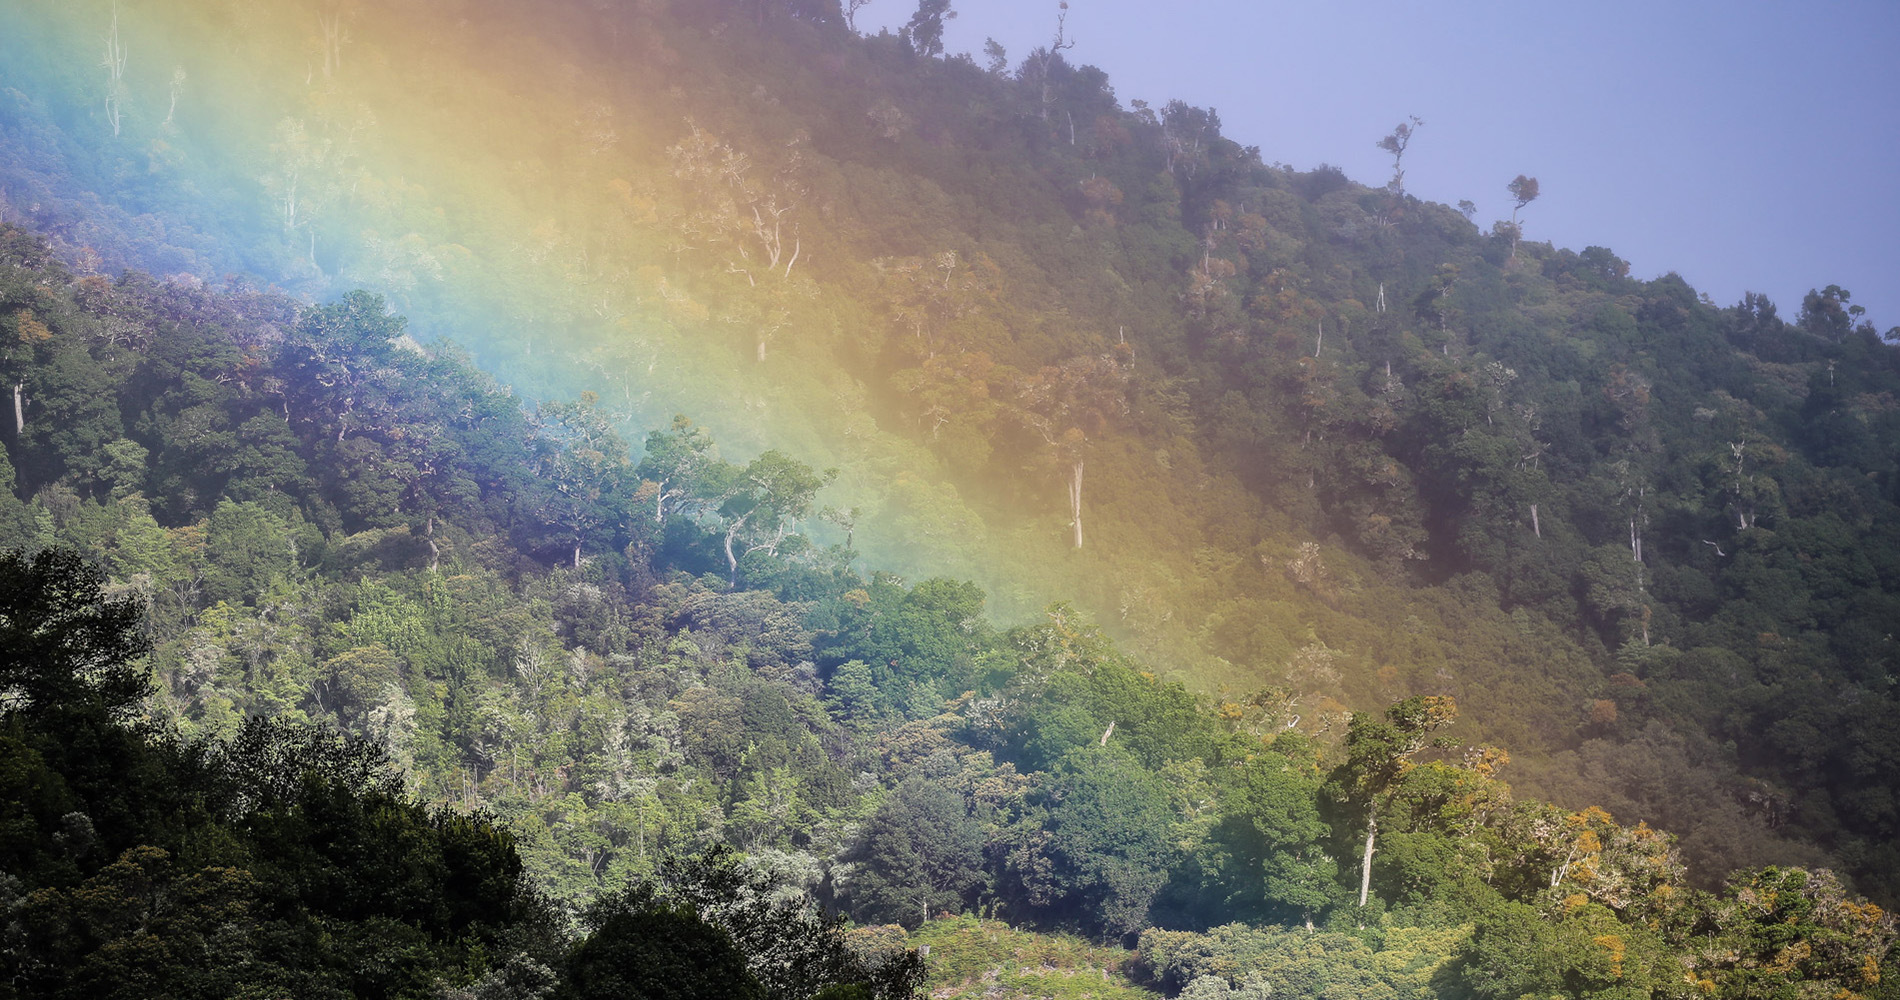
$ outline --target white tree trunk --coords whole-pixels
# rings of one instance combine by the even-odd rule
[[[1080,550],[1083,546],[1083,528],[1081,503],[1084,465],[1083,461],[1079,459],[1074,462],[1069,490],[1072,513],[1073,539],[1074,548]]]
[[[724,541],[724,550],[729,566],[729,585],[736,586],[736,573],[738,557],[734,549],[735,538],[749,519],[750,512],[727,526]]]
[[[326,80],[332,77],[340,70],[342,39],[341,10],[330,12],[327,18],[321,10],[317,15],[323,39],[323,54],[324,58],[323,73]]]
[[[1362,863],[1362,876],[1358,904],[1362,909],[1366,904],[1369,896],[1370,866],[1374,851],[1376,831],[1376,814],[1369,813],[1368,826]]]
[[[13,405],[16,424],[16,439],[23,435],[24,429],[23,398],[23,383],[16,383],[13,390]]]
[[[176,107],[187,77],[183,66],[175,67],[170,86],[170,101],[167,115],[161,125],[168,126],[172,124],[175,118]]]
[[[106,116],[116,138],[121,133],[121,115],[124,93],[123,78],[126,62],[126,51],[119,35],[118,11],[116,3],[113,8],[109,34],[106,40],[103,66],[108,70],[108,85],[104,103]]]

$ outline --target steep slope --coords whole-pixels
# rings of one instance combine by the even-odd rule
[[[738,466],[685,421],[651,433],[639,463],[589,395],[525,410],[446,345],[419,348],[373,295],[310,308],[267,293],[210,293],[185,281],[71,276],[34,236],[0,224],[0,288],[16,384],[35,386],[35,405],[0,455],[0,481],[52,478],[27,501],[0,491],[0,545],[35,549],[0,557],[0,776],[13,788],[0,846],[9,927],[0,969],[62,995],[316,983],[326,995],[433,996],[460,982],[475,994],[622,996],[660,960],[725,982],[690,995],[812,998],[829,983],[871,982],[875,996],[905,997],[922,970],[903,957],[906,941],[940,945],[934,988],[1138,994],[1122,977],[1198,996],[1291,989],[1503,1000],[1529,992],[1595,996],[1881,995],[1896,923],[1823,870],[1691,870],[1669,833],[1523,797],[1498,778],[1509,752],[1441,735],[1458,717],[1453,697],[1417,696],[1334,725],[1305,723],[1284,691],[1214,702],[1156,678],[1066,604],[1006,631],[990,626],[975,585],[855,574],[848,549],[817,547],[795,529],[825,477],[774,451]],[[943,916],[974,911],[1104,941],[1100,949]],[[843,937],[820,902],[867,924]],[[1746,849],[1794,854],[1799,845],[1755,841]]]
[[[1198,108],[1121,108],[1100,72],[1037,56],[1011,74],[917,55],[896,38],[854,39],[822,4],[537,5],[532,17],[500,3],[257,6],[177,1],[113,15],[109,4],[6,5],[22,41],[5,47],[5,211],[48,225],[83,268],[139,261],[163,273],[245,270],[315,295],[362,285],[390,295],[421,335],[450,334],[530,398],[597,391],[597,405],[640,428],[688,411],[731,449],[776,448],[842,474],[825,495],[839,523],[814,537],[852,542],[869,566],[978,579],[1010,617],[1066,596],[1088,608],[1145,659],[1209,689],[1275,689],[1313,730],[1342,730],[1346,711],[1418,693],[1457,695],[1476,733],[1518,748],[1524,783],[1576,806],[1593,801],[1685,831],[1688,852],[1716,869],[1788,856],[1782,833],[1822,846],[1892,899],[1896,705],[1886,624],[1896,617],[1896,359],[1837,288],[1813,294],[1791,326],[1759,299],[1721,311],[1672,277],[1637,283],[1609,250],[1561,251],[1338,173],[1271,167]],[[136,56],[121,77],[94,67],[101,37],[119,37]],[[68,472],[17,460],[24,497]]]

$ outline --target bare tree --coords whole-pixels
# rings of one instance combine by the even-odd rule
[[[112,9],[109,32],[106,41],[102,64],[109,74],[104,102],[106,117],[112,128],[114,137],[120,136],[124,91],[123,79],[126,63],[126,49],[120,37],[118,8],[116,2]]]
[[[187,78],[185,69],[181,66],[175,66],[170,83],[168,112],[161,125],[169,126],[173,123],[179,98],[183,91]]]
[[[1083,547],[1082,491],[1085,462],[1092,443],[1091,434],[1100,435],[1115,418],[1127,413],[1126,390],[1130,374],[1129,349],[1124,343],[1108,354],[1072,358],[1061,365],[1047,367],[1024,380],[1018,392],[1018,420],[1043,439],[1057,465],[1065,466],[1074,548]]]
[[[803,134],[785,145],[789,151],[769,181],[752,176],[753,160],[748,154],[739,151],[688,119],[689,134],[666,151],[675,176],[693,186],[697,208],[678,219],[677,226],[694,249],[723,244],[729,253],[725,271],[746,277],[750,287],[757,287],[755,252],[762,255],[766,273],[779,273],[788,280],[803,250],[799,227],[786,218],[797,209],[796,198],[804,192],[794,176],[802,160]]]
[[[1063,0],[1059,4],[1056,33],[1051,45],[1045,49],[1038,49],[1030,55],[1029,62],[1034,64],[1040,86],[1040,113],[1042,120],[1047,121],[1054,100],[1051,92],[1050,71],[1060,52],[1075,47],[1075,40],[1067,38],[1065,29],[1069,3]],[[999,54],[1002,47],[998,46]]]
[[[341,68],[341,53],[345,39],[342,4],[333,2],[326,5],[328,9],[318,9],[317,17],[322,38],[323,72],[325,79],[331,79]]]

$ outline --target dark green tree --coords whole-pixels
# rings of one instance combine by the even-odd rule
[[[981,829],[970,814],[962,796],[924,777],[912,777],[899,786],[871,817],[846,859],[858,866],[846,888],[854,918],[864,923],[898,922],[911,927],[937,911],[960,912],[971,902],[975,891],[983,882]]]
[[[946,20],[954,19],[958,14],[950,8],[952,0],[919,0],[918,7],[900,33],[912,51],[930,57],[940,56],[944,51],[943,36]]]
[[[1365,831],[1358,904],[1362,909],[1367,903],[1380,814],[1400,780],[1413,767],[1413,757],[1428,745],[1431,733],[1451,723],[1456,716],[1456,703],[1446,696],[1413,697],[1389,707],[1382,718],[1365,713],[1353,713],[1346,740],[1347,759],[1333,773],[1328,782],[1333,797],[1354,808]]]
[[[579,1000],[762,1000],[768,995],[748,969],[747,959],[725,931],[703,920],[690,905],[661,903],[654,899],[651,886],[597,902],[587,915],[590,931],[567,959],[564,995]]]
[[[1168,791],[1162,780],[1116,748],[1085,747],[1072,752],[1041,779],[1040,808],[1029,815],[1029,822],[991,848],[1001,855],[999,894],[1020,911],[1117,939],[1149,924],[1149,910],[1174,864]]]
[[[104,593],[105,575],[75,552],[53,549],[28,557],[18,550],[0,555],[0,698],[9,703],[0,710],[41,714],[89,712],[116,718],[132,713],[150,685],[139,660],[150,648],[140,627],[142,611],[132,599],[108,599]]]
[[[915,951],[908,950],[874,966],[848,947],[843,934],[843,917],[829,917],[809,894],[784,888],[768,873],[748,865],[728,849],[718,848],[700,856],[666,858],[652,893],[661,903],[682,905],[707,923],[724,931],[745,955],[749,971],[758,981],[767,1000],[807,1000],[832,987],[859,985],[868,987],[875,1000],[910,1000],[922,984],[925,966]]]
[[[1338,900],[1338,865],[1325,851],[1327,830],[1318,810],[1319,777],[1311,766],[1278,753],[1268,753],[1248,761],[1233,777],[1233,784],[1220,798],[1220,839],[1228,851],[1233,871],[1227,873],[1230,904],[1260,905],[1268,916],[1293,917],[1311,925],[1313,917]],[[1290,743],[1305,743],[1294,735],[1280,737]]]
[[[589,390],[574,402],[546,401],[539,407],[536,436],[539,470],[548,488],[544,517],[553,533],[571,550],[571,566],[579,568],[584,548],[608,548],[616,533],[625,531],[635,514],[630,510],[634,471],[628,449],[609,414],[601,408],[598,395]]]

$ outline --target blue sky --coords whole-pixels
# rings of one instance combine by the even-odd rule
[[[1608,246],[1646,279],[1674,269],[1721,306],[1764,291],[1792,318],[1808,288],[1840,283],[1882,331],[1900,323],[1900,1],[1764,3],[1758,0],[1566,3],[1364,0],[1326,2],[1071,0],[1068,29],[1078,44],[1067,56],[1107,70],[1122,101],[1180,99],[1219,110],[1228,137],[1261,148],[1264,159],[1303,168],[1331,162],[1362,182],[1377,184],[1389,177],[1389,159],[1373,143],[1409,114],[1425,120],[1407,155],[1407,190],[1442,202],[1475,201],[1480,224],[1509,215],[1505,184],[1519,172],[1538,177],[1544,194],[1524,213],[1527,237],[1570,247]],[[1053,35],[1057,0],[958,0],[946,37],[948,51],[980,53],[986,36],[1002,42],[1014,63]],[[903,24],[915,0],[875,0],[857,15],[861,31]]]

